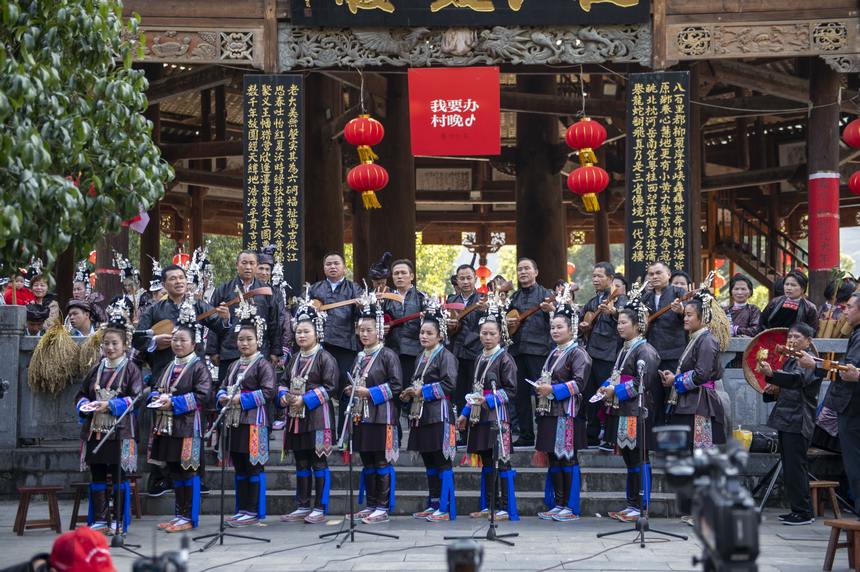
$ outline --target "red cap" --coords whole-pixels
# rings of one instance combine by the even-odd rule
[[[85,526],[63,534],[55,540],[50,557],[51,566],[55,568],[60,572],[116,572],[108,548],[108,544],[104,535]]]

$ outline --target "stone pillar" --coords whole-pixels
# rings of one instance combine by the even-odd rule
[[[839,99],[840,75],[818,57],[812,57],[810,64],[811,71],[809,84],[811,109],[808,122],[807,139],[809,211],[808,227],[809,233],[809,298],[817,304],[823,303],[823,292],[832,269],[840,264],[839,239],[839,106],[834,104]]]
[[[0,383],[8,382],[8,388],[0,401],[0,449],[11,449],[17,447],[18,433],[18,400],[20,343],[25,327],[26,309],[22,306],[5,305],[0,307],[0,356],[4,356],[0,363]]]
[[[553,160],[555,146],[559,143],[559,124],[557,116],[521,113],[517,114],[516,209],[516,232],[517,256],[535,259],[539,269],[538,282],[550,288],[559,280],[566,277],[567,243],[565,234],[566,224],[566,209],[562,199],[562,184]],[[556,81],[553,75],[522,75],[517,77],[517,87],[519,92],[548,95],[556,95]]]
[[[319,73],[312,73],[307,76],[305,105],[306,123],[305,175],[306,187],[304,191],[304,239],[305,277],[307,281],[314,282],[323,278],[322,259],[327,252],[344,252],[344,218],[342,160],[340,147],[336,139],[332,139],[327,126],[330,121],[342,114],[342,88],[340,83]]]

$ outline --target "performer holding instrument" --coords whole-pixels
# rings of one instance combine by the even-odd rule
[[[420,452],[426,468],[429,493],[428,505],[426,509],[413,514],[414,518],[437,522],[457,519],[452,462],[456,452],[455,416],[451,401],[457,378],[457,360],[445,347],[448,313],[434,300],[429,298],[420,327],[419,338],[423,351],[418,357],[411,383],[400,394],[400,399],[408,405],[404,408],[408,413],[410,430],[408,450]]]
[[[548,457],[547,494],[545,499],[548,511],[537,513],[540,519],[567,522],[579,520],[581,479],[577,452],[586,445],[586,421],[583,409],[583,395],[590,372],[592,361],[585,349],[578,344],[576,338],[579,308],[574,305],[570,290],[570,284],[566,284],[561,294],[557,296],[554,310],[550,315],[550,334],[556,346],[548,355],[541,369],[541,374],[534,388],[537,398],[537,430],[536,451]]]
[[[324,339],[326,313],[317,311],[307,292],[305,298],[299,302],[296,312],[294,331],[299,350],[291,359],[286,370],[286,385],[278,390],[278,406],[286,410],[287,420],[284,432],[283,452],[292,451],[296,465],[297,508],[291,513],[280,517],[283,522],[303,522],[313,524],[324,522],[329,503],[330,475],[327,460],[333,448],[334,415],[331,398],[337,387],[339,375],[336,359],[320,346]],[[312,506],[311,501],[312,487],[316,491]]]

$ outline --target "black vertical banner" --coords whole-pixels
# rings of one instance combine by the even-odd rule
[[[691,237],[689,199],[689,72],[630,73],[627,96],[626,219],[625,270],[629,280],[645,279],[647,265],[658,260],[664,261],[675,270],[691,271]]]
[[[276,245],[275,259],[283,263],[285,281],[297,290],[302,286],[304,273],[302,264],[304,188],[303,155],[304,151],[303,114],[304,87],[301,75],[244,75],[244,199],[243,242],[244,248],[257,250],[269,244]]]

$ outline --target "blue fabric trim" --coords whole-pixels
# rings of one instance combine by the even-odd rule
[[[495,409],[497,405],[497,400],[495,394],[489,393],[491,394],[486,395],[485,400],[486,398],[486,403],[489,409]]]
[[[258,506],[257,517],[260,521],[266,518],[266,475],[264,471],[256,475],[248,477],[249,483],[258,483],[259,487],[258,500]]]
[[[569,490],[567,507],[576,515],[580,515],[580,504],[581,482],[581,472],[579,464],[571,466],[562,467],[563,472],[572,473],[571,485]]]
[[[290,393],[286,390],[282,389],[278,391],[278,392],[275,404],[276,404],[276,407],[280,409],[284,409],[284,408],[281,404],[281,400],[287,395]]]
[[[124,413],[128,409],[128,404],[124,398],[114,398],[109,401],[109,409],[113,417],[118,417]]]
[[[296,477],[311,477],[313,472],[309,469],[304,469],[302,470],[297,470],[295,474]]]
[[[95,522],[93,503],[93,492],[105,491],[107,487],[106,483],[91,483],[89,486],[88,501],[88,505],[87,522],[88,526],[92,526]]]
[[[331,483],[331,475],[329,467],[313,471],[314,477],[325,477],[323,489],[321,496],[321,503],[324,510],[324,514],[328,513],[329,502]]]
[[[450,520],[456,520],[456,508],[455,487],[454,483],[453,470],[449,468],[440,472],[441,482],[442,482],[440,499],[439,504],[439,510],[442,512],[448,512]]]
[[[360,474],[358,501],[359,504],[364,502],[364,498],[366,487],[366,478],[368,475],[372,475],[376,474],[376,468],[370,467],[364,467]]]
[[[121,501],[123,510],[122,519],[123,533],[127,532],[131,519],[131,490],[129,481],[123,481],[120,486],[120,491],[122,499]],[[116,485],[112,490],[116,491]]]
[[[439,382],[435,382],[437,383],[427,384],[422,386],[422,396],[425,401],[435,401],[440,399],[438,395],[444,395],[444,392]]]
[[[481,511],[486,510],[488,507],[486,491],[486,477],[494,472],[492,467],[483,467],[481,473],[481,479],[480,492],[479,505]]]
[[[386,384],[374,386],[369,389],[371,400],[373,401],[374,405],[378,406],[387,401],[385,393],[382,388]]]
[[[512,469],[505,471],[499,471],[499,477],[505,479],[508,493],[508,504],[507,511],[509,515],[509,519],[512,521],[518,521],[520,518],[517,509],[515,490],[515,482],[516,471]]]
[[[171,399],[173,407],[173,411],[174,415],[180,415],[196,411],[196,399],[193,394],[188,394],[189,398],[184,395],[175,396]]]
[[[255,390],[257,391],[241,393],[240,398],[240,404],[243,411],[259,408],[255,394],[258,392],[263,393],[259,390]]]
[[[548,469],[545,481],[545,487],[544,494],[545,492],[544,502],[548,509],[551,509],[555,507],[555,491],[552,479],[552,475],[561,472],[561,466],[550,466]]]
[[[227,397],[228,395],[227,391],[223,389],[220,389],[216,394],[216,402],[221,401],[219,400],[223,397]]]
[[[460,415],[461,415],[468,418],[470,416],[471,410],[471,405],[467,404],[466,403],[460,413]]]
[[[393,512],[395,505],[396,479],[396,472],[393,465],[390,464],[382,468],[377,468],[377,474],[382,475],[390,475],[390,490],[388,511]]]
[[[611,384],[611,380],[610,379],[606,379],[601,385],[601,387],[607,387]]]
[[[648,508],[650,504],[651,490],[652,487],[651,466],[650,464],[644,464],[643,481],[643,492],[642,507],[643,509]]]
[[[614,386],[615,388],[615,394],[620,402],[626,401],[632,397],[628,393],[626,384],[622,383]]]
[[[308,410],[313,410],[321,405],[321,402],[318,395],[316,391],[312,390],[306,392],[303,396],[303,400],[305,405]]]
[[[439,475],[439,471],[438,468],[434,467],[429,467],[427,468],[426,469],[426,473],[428,477],[435,476]]]
[[[552,384],[552,391],[554,396],[557,401],[562,401],[570,398],[571,394],[568,387],[566,383],[560,384]]]

